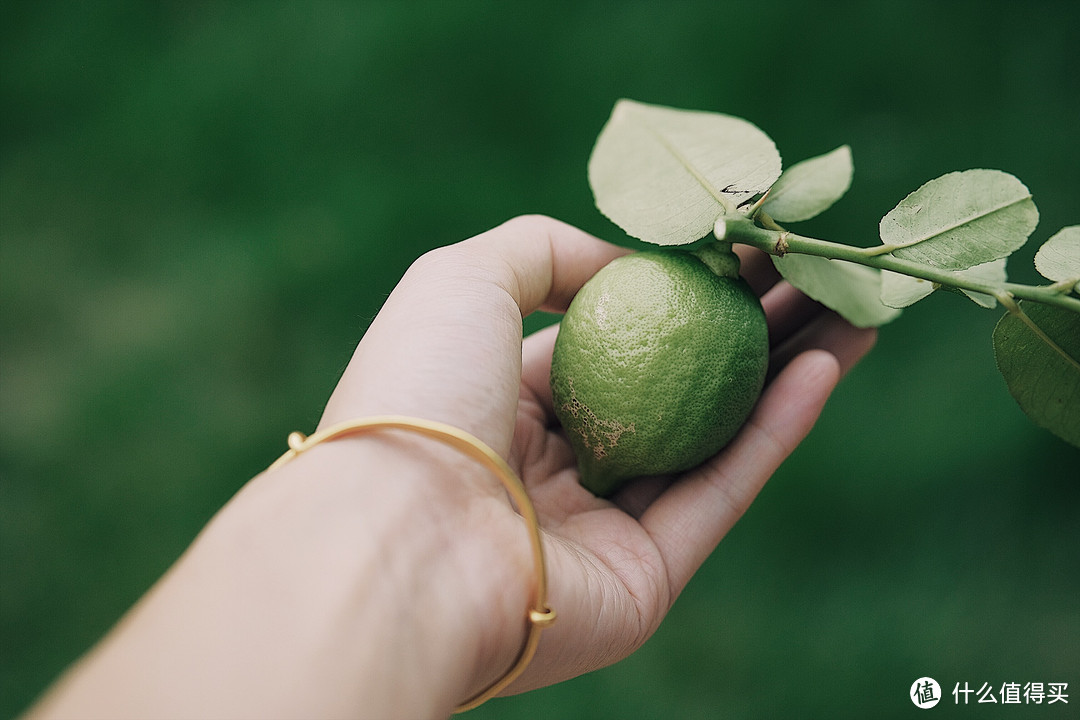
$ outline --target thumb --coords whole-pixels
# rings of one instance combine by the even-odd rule
[[[538,308],[562,312],[584,282],[611,259],[628,251],[600,240],[570,225],[542,216],[518,217],[471,239],[431,251],[413,263],[378,314],[358,346],[326,408],[322,425],[374,414],[405,414],[448,423],[474,434],[504,456],[510,448],[521,378],[521,318]]]

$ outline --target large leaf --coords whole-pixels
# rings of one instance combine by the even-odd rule
[[[761,209],[774,219],[781,222],[798,222],[812,218],[830,207],[846,193],[850,186],[853,172],[853,166],[850,148],[844,145],[826,154],[800,162],[785,170],[771,189]]]
[[[900,310],[888,307],[881,302],[881,271],[860,265],[808,255],[788,254],[781,257],[773,256],[774,265],[786,280],[810,297],[837,312],[854,325],[860,327],[872,327],[884,324],[894,319],[900,314]]]
[[[781,173],[781,160],[772,141],[758,128],[743,120],[721,114],[673,109],[620,99],[599,136],[589,161],[588,174],[598,209],[633,237],[660,245],[680,245],[697,241],[710,233],[718,217],[748,199],[766,191]]]
[[[1034,259],[1035,266],[1039,273],[1048,279],[1058,282],[1073,281],[1080,286],[1080,226],[1069,226],[1061,230],[1044,243],[1037,252]],[[1073,287],[1075,291],[1080,292],[1080,287]]]
[[[1006,257],[1025,243],[1038,222],[1038,212],[1027,188],[1013,176],[996,170],[977,169],[947,174],[929,182],[908,196],[881,220],[879,230],[884,245],[899,247],[893,251],[894,256],[949,270],[959,270]]]
[[[992,336],[998,367],[1005,379],[1010,392],[1023,410],[1035,423],[1047,429],[1073,445],[1080,447],[1080,314],[1058,307],[1037,303],[1021,302],[1020,307],[1038,331],[1027,324],[1022,317],[1012,313],[1006,314],[998,323]]]

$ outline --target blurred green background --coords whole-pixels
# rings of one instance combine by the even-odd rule
[[[96,638],[165,570],[217,508],[282,450],[288,431],[311,428],[354,345],[407,265],[426,249],[460,240],[520,213],[548,213],[616,242],[633,244],[595,210],[584,171],[593,141],[619,97],[749,118],[773,137],[788,164],[849,142],[856,158],[854,188],[831,212],[801,227],[809,234],[861,244],[875,242],[877,219],[923,182],[951,170],[988,166],[1013,172],[1031,188],[1043,216],[1032,243],[1009,263],[1012,277],[1034,283],[1031,259],[1039,241],[1080,218],[1080,49],[1080,4],[960,2],[267,2],[1,2],[0,23],[0,717],[17,713]],[[882,331],[877,349],[846,379],[814,431],[691,584],[658,634],[634,658],[541,693],[491,702],[475,718],[893,717],[921,712],[905,698],[916,677],[933,675],[947,691],[938,713],[1064,718],[1080,701],[1080,453],[1028,423],[996,374],[989,336],[998,314],[946,294],[924,301]],[[1070,706],[952,706],[951,687],[962,682],[1070,682]]]

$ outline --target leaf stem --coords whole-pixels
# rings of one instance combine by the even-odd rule
[[[992,284],[964,277],[955,272],[881,253],[880,246],[870,249],[877,252],[869,252],[863,248],[808,237],[782,230],[774,223],[772,228],[761,227],[747,219],[739,221],[730,220],[726,221],[725,240],[750,245],[773,255],[781,256],[790,252],[840,260],[923,279],[945,286],[999,297],[1003,292],[1008,296],[1056,306],[1080,313],[1080,299],[1068,296],[1053,286],[1035,286],[1016,283]]]
[[[857,248],[859,254],[868,257],[873,257],[887,254],[906,246],[898,244],[884,244],[880,245],[863,248]]]
[[[1047,287],[1053,291],[1064,294],[1068,294],[1075,290],[1080,292],[1080,276],[1076,277],[1070,278],[1056,282]]]

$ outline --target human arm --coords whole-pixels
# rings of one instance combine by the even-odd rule
[[[322,445],[251,481],[216,517],[174,567],[34,711],[42,717],[262,716],[441,717],[508,668],[522,642],[533,574],[524,529],[499,485],[464,457],[425,439],[390,431]],[[363,338],[327,406],[320,426],[388,412],[440,420],[472,433],[506,459],[527,486],[544,530],[551,603],[560,615],[512,693],[546,685],[616,662],[637,648],[656,628],[692,574],[747,507],[761,486],[809,430],[838,379],[873,343],[873,331],[856,331],[781,283],[763,295],[779,369],[740,435],[717,457],[679,479],[654,479],[633,484],[610,501],[594,497],[578,484],[573,455],[553,418],[548,380],[554,328],[521,339],[521,318],[537,308],[561,312],[588,277],[623,250],[548,218],[519,218],[480,236],[427,254],[410,268]],[[744,267],[761,291],[771,286],[768,270],[749,255]]]

